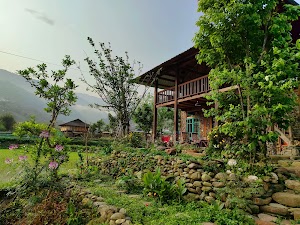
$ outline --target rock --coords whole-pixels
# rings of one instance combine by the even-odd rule
[[[249,175],[246,179],[247,182],[252,183],[258,180],[258,177],[254,175]]]
[[[198,193],[196,189],[192,188],[187,188],[189,192],[197,194]]]
[[[202,187],[202,189],[201,190],[205,192],[208,192],[213,188],[209,187]]]
[[[214,198],[210,196],[207,196],[204,198],[206,202],[211,203],[215,200]]]
[[[293,212],[294,218],[295,221],[299,221],[300,219],[300,210],[296,210]]]
[[[122,225],[130,225],[131,223],[131,221],[130,220],[126,220],[123,224],[122,222]]]
[[[272,199],[273,198],[269,197],[265,199],[261,198],[253,198],[254,205],[255,204],[260,206],[264,205],[268,205],[272,200]]]
[[[256,220],[255,223],[257,225],[276,225],[276,223],[272,222],[265,221],[261,220]]]
[[[191,169],[198,169],[202,167],[198,164],[196,163],[192,163],[188,165],[188,168]]]
[[[91,200],[88,198],[83,198],[82,201],[83,206],[84,205],[88,205],[92,204],[92,200]]]
[[[116,225],[124,223],[126,220],[124,219],[117,219],[115,222],[115,224],[118,224]]]
[[[271,179],[272,183],[278,183],[278,177],[276,173],[272,172],[269,174],[271,175]]]
[[[300,207],[300,195],[291,193],[282,192],[278,192],[272,195],[273,200],[280,204],[287,206],[294,207]]]
[[[200,195],[192,193],[189,193],[183,197],[185,199],[183,200],[190,201],[195,201],[199,199],[200,199]]]
[[[234,159],[229,159],[227,164],[232,167],[236,165],[237,165],[237,161]]]
[[[204,181],[209,181],[211,178],[212,177],[207,174],[205,172],[203,175],[202,173],[201,180]]]
[[[105,199],[101,197],[97,197],[96,200],[100,202],[103,202],[104,200]]]
[[[284,216],[287,215],[288,215],[288,208],[285,206],[275,203],[271,203],[268,205],[264,205],[260,207],[260,209],[262,212],[275,214]]]
[[[112,220],[125,219],[125,215],[122,213],[121,213],[117,212],[119,213],[115,213],[109,218]]]
[[[225,173],[217,173],[215,177],[218,181],[219,180],[223,181],[227,180],[227,174]]]
[[[257,215],[260,220],[267,222],[275,222],[277,219],[278,218],[267,214],[261,213]]]
[[[300,167],[300,161],[296,161],[292,162],[291,166],[294,167]]]
[[[258,214],[260,210],[259,211],[259,206],[250,204],[250,205],[247,206],[250,208],[252,214]]]
[[[286,187],[295,191],[296,191],[300,192],[300,181],[294,180],[285,180],[285,185]]]
[[[115,221],[114,220],[110,220],[109,225],[116,225]]]
[[[126,215],[127,212],[126,209],[122,208],[119,210],[119,213],[121,213],[125,215]]]
[[[99,202],[97,201],[92,204],[96,207],[98,207],[104,205],[108,205],[104,202]]]
[[[231,181],[236,181],[237,179],[237,178],[236,174],[232,173],[230,173],[227,179]]]
[[[210,187],[212,186],[212,184],[208,182],[203,182],[203,184],[202,182],[203,186]]]
[[[192,173],[190,176],[190,179],[197,180],[201,180],[201,173],[199,172],[194,172],[196,173]]]
[[[199,181],[195,181],[193,184],[194,187],[202,187],[202,183]]]
[[[217,188],[221,188],[225,186],[225,183],[223,182],[213,182],[212,185]]]

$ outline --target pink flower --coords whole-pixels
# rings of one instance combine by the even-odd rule
[[[12,144],[9,146],[9,150],[13,150],[18,148],[18,145],[16,144]]]
[[[23,156],[19,156],[19,161],[25,161],[29,158],[25,155]]]
[[[55,148],[56,151],[58,152],[62,151],[64,147],[61,145],[56,145]]]
[[[11,164],[13,161],[13,159],[6,158],[5,163],[7,164]]]
[[[49,169],[52,169],[53,170],[58,168],[58,163],[54,161],[53,161],[49,163]]]
[[[49,136],[49,132],[46,130],[45,130],[41,132],[39,136],[39,137],[48,138]]]

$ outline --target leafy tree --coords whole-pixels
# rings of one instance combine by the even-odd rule
[[[174,123],[173,118],[174,120],[174,112],[173,108],[161,107],[159,107],[157,113],[158,113],[157,124],[157,130],[159,131],[168,130],[172,131],[173,129]]]
[[[83,81],[87,84],[90,90],[98,94],[107,105],[95,105],[96,107],[108,109],[114,113],[120,130],[119,135],[124,135],[129,133],[130,121],[132,115],[140,101],[141,97],[138,94],[137,90],[139,86],[133,82],[136,72],[141,73],[141,66],[139,62],[137,64],[139,68],[135,69],[136,63],[130,64],[127,52],[125,54],[125,58],[119,56],[113,57],[111,47],[107,47],[104,43],[100,43],[100,49],[98,50],[94,42],[91,38],[88,38],[89,43],[94,49],[98,62],[94,61],[89,56],[85,60],[89,66],[90,74],[95,79],[95,84],[90,84],[83,76]]]
[[[58,115],[69,115],[71,111],[69,107],[75,103],[77,99],[74,91],[77,86],[75,84],[72,80],[66,77],[67,72],[72,65],[76,62],[71,60],[70,56],[66,56],[62,61],[63,69],[51,72],[51,74],[48,73],[46,64],[37,65],[37,68],[28,68],[17,72],[24,77],[31,86],[35,88],[35,94],[46,101],[47,106],[44,110],[52,115],[49,122],[41,133],[35,147],[32,150],[34,161],[30,184],[35,185],[39,175],[41,174],[45,167],[45,165],[41,165],[41,155],[50,156],[51,163],[50,161],[49,167],[53,168],[53,174],[56,179],[57,175],[57,170],[59,167],[59,154],[56,153],[61,153],[62,146],[60,146],[59,139],[49,140],[54,135],[53,130]],[[20,133],[24,132],[24,126],[33,135],[37,135],[36,133],[40,127],[39,125],[29,125],[32,124],[36,124],[34,118],[30,122],[21,124]]]
[[[133,115],[133,119],[135,123],[139,126],[139,128],[143,130],[145,134],[145,139],[147,143],[147,134],[151,131],[153,122],[153,108],[149,103],[145,102],[138,106],[134,114]]]
[[[0,118],[0,124],[2,124],[2,127],[3,125],[5,131],[12,131],[15,123],[16,123],[16,122],[12,114],[4,114],[6,115],[2,115]]]
[[[101,134],[104,130],[105,125],[105,121],[104,123],[103,119],[98,120],[96,123],[94,123],[92,124],[89,129],[90,129],[90,131],[93,135],[96,131]]]
[[[212,68],[209,74],[210,84],[212,91],[208,99],[211,100],[210,104],[217,103],[219,108],[210,110],[206,112],[208,116],[214,116],[219,125],[212,133],[211,138],[213,145],[221,150],[226,150],[241,157],[256,157],[258,152],[266,155],[267,150],[266,143],[276,141],[277,133],[272,129],[268,129],[276,124],[281,128],[286,128],[290,123],[290,114],[296,103],[293,89],[299,85],[298,75],[299,73],[300,43],[294,44],[291,35],[291,22],[297,20],[300,14],[299,6],[295,6],[274,0],[240,0],[236,1],[218,0],[202,0],[198,2],[199,9],[203,14],[197,23],[199,31],[194,38],[195,45],[199,50],[197,57],[199,63],[205,63]],[[238,91],[219,92],[218,90],[227,86],[236,86]]]

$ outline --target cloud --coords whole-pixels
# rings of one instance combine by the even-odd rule
[[[55,23],[56,22],[43,13],[39,12],[35,10],[26,8],[25,11],[29,12],[32,15],[37,19],[38,19],[48,24],[49,25],[54,25]]]

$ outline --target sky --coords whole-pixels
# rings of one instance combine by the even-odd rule
[[[74,0],[70,1],[54,0],[0,0],[0,68],[13,72],[40,64],[41,62],[19,57],[21,56],[46,62],[49,66],[49,70],[57,70],[64,55],[70,55],[81,67],[85,76],[88,78],[87,67],[83,59],[87,56],[93,57],[92,48],[88,45],[87,37],[92,37],[95,42],[110,42],[114,55],[124,56],[124,52],[128,51],[130,59],[140,61],[143,65],[143,72],[147,71],[161,63],[193,46],[192,38],[198,29],[195,24],[200,15],[197,11],[197,0]],[[72,77],[79,82],[80,72],[75,68],[70,71]],[[84,85],[78,90],[84,92]]]

